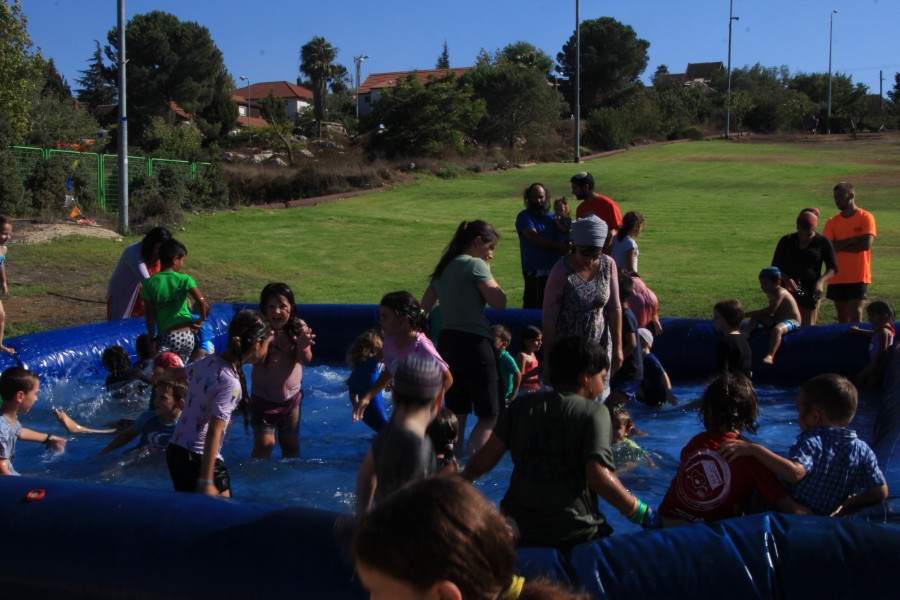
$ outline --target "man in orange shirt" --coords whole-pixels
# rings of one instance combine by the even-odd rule
[[[827,221],[823,233],[833,244],[838,266],[837,272],[828,283],[827,298],[834,301],[839,323],[861,322],[868,286],[871,282],[871,249],[876,233],[876,223],[873,214],[855,206],[855,191],[852,184],[843,181],[834,186],[833,194],[835,203],[840,212]]]
[[[622,226],[622,216],[616,202],[610,198],[594,192],[595,183],[591,174],[587,172],[580,172],[570,179],[573,196],[582,201],[576,209],[576,218],[582,218],[590,214],[594,214],[606,223],[608,228],[607,238],[603,248],[604,254],[609,254],[611,242],[618,229]]]

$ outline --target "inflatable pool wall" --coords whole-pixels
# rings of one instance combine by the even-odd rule
[[[265,593],[276,597],[327,598],[365,598],[343,547],[336,539],[337,514],[309,509],[279,507],[189,495],[25,477],[1,477],[0,482],[0,526],[9,543],[0,567],[0,588],[6,597],[51,593],[60,598],[193,598],[198,597],[245,598]],[[895,524],[900,507],[894,497],[857,519],[833,519],[766,514],[668,530],[620,535],[576,547],[568,555],[546,548],[522,549],[519,556],[520,570],[528,575],[546,574],[585,588],[598,598],[754,598],[895,598],[900,596],[900,573],[895,567],[900,551],[900,531]],[[99,356],[105,346],[119,342],[133,354],[133,340],[145,330],[142,319],[130,319],[11,338],[8,343],[18,350],[18,360],[46,380],[103,374]],[[754,380],[795,384],[822,372],[854,373],[866,363],[866,339],[850,334],[846,326],[818,326],[787,335],[775,367],[754,364]],[[708,320],[664,320],[665,329],[653,349],[675,379],[707,378],[712,369],[715,334]],[[377,324],[377,306],[301,305],[300,314],[316,332],[315,362],[340,363],[356,334]],[[873,445],[893,491],[900,490],[900,352],[889,359]],[[488,313],[490,320],[508,325],[514,333],[514,348],[523,325],[539,323],[539,311],[511,310]],[[215,305],[210,317],[220,351],[231,316],[245,305]],[[751,337],[755,356],[764,354],[766,335]],[[17,364],[12,357],[2,356],[0,369]]]

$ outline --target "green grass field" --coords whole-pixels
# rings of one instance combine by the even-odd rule
[[[871,139],[776,143],[708,141],[643,147],[582,164],[546,164],[445,180],[422,176],[413,183],[378,193],[302,209],[248,209],[189,217],[176,235],[190,248],[186,268],[211,301],[254,301],[265,282],[280,280],[292,285],[301,303],[376,303],[384,292],[405,288],[420,297],[443,249],[461,220],[481,218],[491,222],[502,235],[492,266],[497,280],[507,292],[512,307],[521,306],[522,283],[514,219],[523,206],[521,193],[532,181],[544,182],[553,198],[566,195],[574,208],[568,180],[577,170],[590,170],[597,181],[597,190],[617,200],[623,213],[637,209],[645,215],[646,227],[639,239],[641,275],[660,298],[662,317],[708,317],[715,300],[736,296],[752,309],[765,304],[757,283],[758,270],[768,265],[779,237],[795,230],[795,217],[802,207],[813,206],[821,209],[819,232],[835,210],[830,189],[840,180],[856,184],[858,205],[876,214],[878,233],[873,252],[874,281],[869,296],[894,302],[900,295],[900,209],[895,197],[900,181],[900,136]],[[34,283],[15,290],[16,295],[72,290],[100,295],[124,245],[103,239],[76,239],[14,248],[15,270],[27,272],[52,264],[65,275],[62,284],[29,277]],[[819,322],[834,322],[833,306],[825,304]]]

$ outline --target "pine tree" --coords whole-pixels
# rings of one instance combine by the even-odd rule
[[[76,90],[78,100],[87,106],[92,113],[97,106],[117,103],[117,89],[114,84],[111,76],[112,67],[105,66],[99,41],[95,40],[96,47],[87,69],[78,71],[84,76],[75,81],[81,88]]]
[[[447,41],[445,39],[443,46],[443,50],[441,54],[438,58],[435,69],[450,69],[450,61]]]

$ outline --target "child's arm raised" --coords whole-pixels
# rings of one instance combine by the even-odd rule
[[[799,463],[780,456],[760,445],[745,439],[738,439],[734,440],[724,440],[718,453],[730,462],[740,456],[753,456],[765,467],[781,479],[789,483],[797,483],[805,477],[807,472],[805,467]]]
[[[295,358],[302,366],[310,363],[313,355],[312,351],[312,347],[315,343],[315,335],[312,330],[305,322],[301,320],[300,334],[294,339],[295,349]]]

